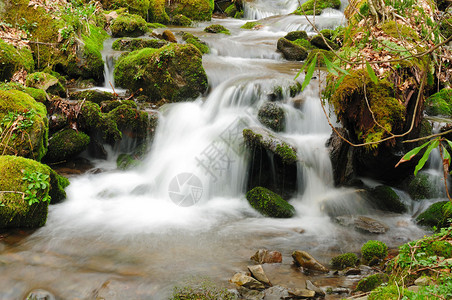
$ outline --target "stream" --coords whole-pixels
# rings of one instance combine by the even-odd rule
[[[169,27],[181,42],[180,31],[193,33],[210,46],[211,53],[203,56],[203,64],[209,78],[209,91],[207,95],[194,101],[167,105],[160,109],[161,119],[151,148],[141,167],[128,171],[116,171],[116,154],[110,153],[108,161],[93,161],[103,172],[90,172],[70,178],[71,184],[67,189],[68,198],[63,203],[50,206],[47,224],[34,232],[14,231],[4,235],[0,241],[0,299],[23,299],[33,288],[48,290],[60,299],[168,299],[175,285],[183,285],[194,276],[205,276],[222,287],[233,288],[227,281],[237,272],[245,270],[251,256],[259,249],[277,250],[283,254],[283,264],[264,266],[273,285],[280,284],[290,287],[300,287],[308,277],[292,266],[291,252],[304,249],[326,265],[333,256],[347,252],[357,252],[368,239],[380,239],[393,248],[426,234],[411,221],[420,204],[412,203],[408,196],[400,191],[410,210],[404,215],[379,212],[363,205],[359,195],[352,188],[334,188],[331,165],[325,143],[332,133],[320,104],[319,94],[323,76],[313,79],[305,91],[291,99],[288,88],[303,63],[285,61],[276,50],[276,41],[290,31],[303,30],[314,36],[314,31],[304,17],[288,14],[297,2],[259,0],[245,7],[246,19],[259,19],[263,26],[260,30],[247,30],[239,28],[248,20],[227,18],[198,23],[191,28]],[[257,110],[278,85],[283,89],[282,104],[287,117],[286,130],[280,135],[296,146],[300,160],[298,168],[303,174],[298,183],[300,192],[290,200],[297,213],[292,219],[275,219],[263,217],[251,208],[245,197],[246,174],[249,158],[243,148],[241,133],[244,128],[262,126],[257,119]],[[391,228],[385,235],[364,234],[336,224],[323,211],[325,204],[348,214],[366,215],[384,222]],[[329,10],[314,19],[319,29],[336,27],[345,20],[341,11]],[[318,275],[314,279],[319,286],[351,287],[357,279],[328,275]],[[223,25],[231,31],[230,35],[205,33],[203,29],[211,23]],[[105,55],[109,55],[111,40],[106,43]],[[341,299],[342,295],[327,295],[327,299]],[[180,201],[181,205],[176,205],[175,197],[188,196]],[[206,167],[206,159],[214,159],[213,163]],[[106,72],[113,72],[111,64]]]

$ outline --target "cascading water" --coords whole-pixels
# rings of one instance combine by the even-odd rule
[[[174,285],[184,281],[189,275],[206,275],[221,285],[250,262],[248,258],[259,248],[280,250],[285,258],[281,270],[275,269],[273,282],[296,285],[304,276],[290,267],[290,253],[296,249],[307,250],[326,262],[334,252],[357,251],[369,236],[335,225],[324,212],[325,207],[344,203],[344,211],[351,212],[357,209],[354,190],[333,188],[331,167],[325,143],[331,132],[320,105],[318,80],[313,80],[304,92],[294,98],[289,97],[288,88],[302,63],[284,61],[276,51],[276,40],[288,32],[271,20],[263,20],[265,26],[260,32],[240,30],[243,20],[217,19],[215,23],[224,24],[231,32],[230,36],[209,35],[202,32],[203,24],[183,30],[195,33],[209,44],[212,52],[202,58],[208,77],[211,90],[208,96],[192,102],[170,104],[161,108],[161,116],[154,141],[147,157],[139,168],[125,172],[103,165],[106,171],[100,174],[86,174],[71,178],[71,184],[67,189],[68,199],[63,203],[51,206],[46,226],[19,243],[8,245],[0,255],[0,273],[9,275],[0,279],[0,299],[18,298],[34,287],[48,288],[62,298],[90,299],[103,296],[109,299],[166,299]],[[250,207],[244,196],[249,158],[242,144],[242,129],[261,126],[256,117],[258,109],[278,86],[282,87],[282,104],[287,116],[287,128],[280,136],[296,146],[299,159],[299,192],[291,201],[297,212],[294,218],[281,220],[262,217]],[[385,221],[393,229],[380,238],[392,246],[421,235],[422,231],[413,225],[408,215],[385,215]],[[174,203],[187,199],[197,203],[187,207]],[[327,27],[331,20],[318,18],[316,25]],[[401,220],[408,224],[403,227],[395,225]]]

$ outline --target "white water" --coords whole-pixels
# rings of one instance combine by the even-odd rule
[[[287,88],[300,68],[302,63],[285,61],[275,52],[277,39],[292,29],[283,17],[273,17],[264,21],[266,25],[261,31],[240,30],[243,20],[213,20],[230,28],[231,36],[210,35],[202,31],[204,24],[184,30],[194,32],[209,44],[213,53],[203,56],[203,63],[209,78],[210,91],[208,95],[193,102],[171,104],[161,108],[162,117],[150,152],[140,168],[126,172],[116,171],[112,161],[108,171],[100,174],[85,174],[71,179],[71,185],[67,188],[68,198],[65,202],[51,206],[46,226],[6,253],[0,255],[0,273],[9,275],[0,279],[0,299],[18,298],[31,288],[40,287],[53,291],[63,299],[75,298],[90,299],[101,290],[109,291],[107,299],[167,299],[173,285],[183,282],[188,275],[206,275],[223,285],[236,271],[245,270],[249,258],[257,249],[266,248],[282,251],[284,270],[273,276],[288,279],[284,284],[289,284],[302,274],[290,268],[290,253],[296,249],[307,250],[325,263],[334,252],[359,251],[360,245],[371,237],[335,225],[323,211],[324,205],[332,203],[348,213],[369,213],[368,207],[356,205],[360,198],[350,189],[337,189],[333,187],[331,166],[325,143],[331,132],[320,105],[318,80],[313,80],[304,92],[296,97],[304,100],[300,110],[294,106],[294,100],[288,96]],[[300,193],[291,200],[297,212],[294,218],[281,220],[263,217],[250,207],[244,196],[248,158],[241,145],[241,131],[246,126],[261,126],[256,117],[257,109],[267,100],[267,96],[280,84],[285,90],[282,103],[287,116],[287,129],[281,135],[296,146],[300,160],[298,165]],[[202,183],[202,195],[197,204],[189,207],[178,206],[170,200],[170,183],[180,173],[190,173],[196,175]],[[391,228],[390,232],[378,238],[393,246],[424,234],[410,222],[410,216],[387,215],[383,219]],[[204,169],[199,163],[212,148],[221,153],[215,161],[217,168]],[[328,27],[332,20],[325,18],[316,18],[319,26]],[[400,221],[406,222],[407,226],[397,226]],[[196,191],[184,189],[181,194]],[[300,236],[299,229],[304,229],[305,233]],[[228,140],[228,133],[236,137]]]

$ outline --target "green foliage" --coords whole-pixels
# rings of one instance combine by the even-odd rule
[[[26,47],[20,48],[18,49],[11,45],[0,39],[0,81],[10,80],[13,74],[23,68],[28,72],[32,72],[34,68],[34,63],[31,51]]]
[[[27,188],[24,193],[25,193],[24,200],[27,201],[30,206],[41,201],[44,202],[50,202],[51,198],[48,194],[44,196],[40,195],[50,187],[49,179],[49,175],[38,172],[34,172],[24,171],[22,179],[27,182]]]
[[[445,88],[427,98],[425,102],[426,106],[426,112],[430,115],[439,115],[452,116],[452,88]]]
[[[277,194],[266,188],[262,187],[256,187],[246,193],[246,197],[251,206],[262,214],[266,216],[278,218],[288,218],[292,217],[295,213],[294,207],[284,200]]]
[[[361,253],[364,260],[368,262],[375,258],[382,259],[386,257],[388,253],[388,249],[386,244],[380,241],[374,240],[370,240],[364,244],[361,249]]]
[[[333,268],[341,270],[346,268],[349,267],[355,267],[359,260],[355,253],[345,253],[335,257],[331,259],[331,264]]]

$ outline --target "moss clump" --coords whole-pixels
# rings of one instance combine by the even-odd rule
[[[124,36],[136,37],[144,34],[148,31],[146,22],[141,16],[127,13],[120,14],[112,23],[111,28],[112,36],[115,37],[126,37]]]
[[[294,207],[280,197],[280,196],[264,187],[256,187],[246,193],[246,197],[251,206],[262,214],[266,216],[278,218],[288,218],[292,217],[295,213]]]
[[[307,50],[313,50],[317,48],[315,46],[311,44],[311,42],[305,39],[298,39],[291,42],[306,49]],[[309,55],[308,56],[309,58]]]
[[[196,278],[195,280],[191,280],[186,286],[177,286],[174,288],[171,300],[209,300],[213,299],[230,300],[234,300],[238,297],[233,293],[224,288],[219,287],[208,279],[206,278]]]
[[[339,46],[337,44],[325,37],[323,39],[321,35],[316,35],[310,40],[311,44],[318,48],[325,50],[330,50],[330,48],[334,50],[340,49],[339,48]]]
[[[315,13],[316,15],[320,15],[324,9],[329,8],[339,9],[341,4],[340,0],[319,0],[321,1],[313,0],[309,0],[305,2],[302,5],[294,11],[294,14],[303,15],[313,15],[314,13],[314,5],[315,7]]]
[[[168,7],[166,9],[167,13],[171,15],[183,14],[184,15],[192,20],[201,21],[210,21],[214,7],[214,0],[178,0],[177,2],[173,3]]]
[[[306,40],[308,39],[308,35],[307,35],[306,31],[291,31],[293,32],[289,32],[286,36],[283,37],[290,41],[294,41],[302,39]]]
[[[278,145],[277,144],[275,153],[283,159],[283,162],[288,163],[293,162],[298,160],[296,153],[293,148],[286,144],[283,145]]]
[[[30,50],[25,47],[18,49],[11,45],[0,39],[0,81],[10,80],[13,74],[18,71],[22,69],[26,70],[28,72],[32,72],[34,68],[34,63],[32,54]]]
[[[108,113],[118,107],[123,105],[127,105],[129,107],[133,109],[137,109],[137,104],[132,100],[116,100],[112,101],[103,101],[100,106],[102,112],[104,113]]]
[[[202,54],[205,54],[210,52],[208,45],[197,37],[189,33],[184,33],[183,37],[182,37],[185,42],[186,40],[186,43],[191,44],[197,48]]]
[[[432,181],[430,175],[425,173],[418,173],[416,177],[411,180],[408,186],[408,193],[414,200],[418,200],[435,198],[440,196],[438,189]]]
[[[372,189],[370,192],[371,197],[376,208],[381,210],[393,212],[398,213],[403,213],[407,211],[407,207],[403,203],[400,198],[397,194],[390,186],[381,185]]]
[[[171,24],[178,26],[182,26],[187,27],[192,25],[192,20],[182,14],[180,14],[173,16],[171,19]]]
[[[117,159],[116,161],[117,165],[117,168],[121,170],[127,170],[135,167],[139,165],[140,163],[140,161],[134,158],[132,155],[128,154],[120,154]]]
[[[85,150],[86,150],[90,141],[90,137],[82,132],[78,132],[72,129],[66,129],[53,135],[49,140],[48,152],[44,158],[45,161],[53,163],[68,160],[76,156]]]
[[[99,104],[104,101],[114,100],[117,97],[111,93],[103,91],[91,90],[86,90],[82,91],[74,92],[69,95],[70,99],[77,100],[84,100],[93,102]]]
[[[116,65],[114,73],[115,81],[118,85],[129,89],[135,91],[142,88],[144,94],[150,97],[152,101],[157,102],[163,98],[171,102],[185,101],[189,99],[194,99],[207,90],[207,77],[202,65],[201,53],[195,46],[172,43],[157,50],[148,48],[132,52],[126,56],[121,56]]]
[[[33,173],[38,172],[45,175],[51,175],[48,167],[33,160],[20,157],[2,155],[0,158],[0,172],[3,176],[0,176],[0,191],[15,191],[20,193],[4,193],[0,192],[0,203],[3,203],[0,207],[0,228],[35,228],[45,225],[48,211],[48,201],[41,201],[48,197],[50,187],[43,189],[39,189],[36,196],[40,201],[31,205],[23,199],[23,195],[28,189],[29,182],[23,179],[25,172]],[[50,178],[48,182],[50,185]]]
[[[228,29],[221,25],[217,24],[213,24],[208,26],[204,29],[205,32],[212,33],[216,33],[214,34],[220,33],[229,35],[230,33]]]
[[[49,194],[51,198],[50,204],[55,204],[60,202],[65,199],[66,199],[66,195],[65,188],[70,184],[68,179],[60,175],[53,170],[49,168],[50,172],[50,189]]]
[[[121,7],[127,8],[127,9],[130,13],[139,15],[144,18],[146,18],[148,13],[148,11],[151,7],[151,4],[152,0],[103,0],[101,1],[104,7],[104,9],[114,9],[123,8]]]
[[[443,35],[445,39],[449,38],[452,34],[452,18],[448,18],[443,20],[440,25],[440,31],[442,35]]]
[[[9,155],[16,155],[35,159],[39,162],[47,151],[48,133],[48,125],[47,112],[45,106],[41,103],[36,102],[33,98],[25,93],[16,90],[0,91],[0,126],[5,130],[8,124],[11,124],[21,118],[25,120],[18,122],[19,127],[13,132],[11,132],[11,138],[5,139],[7,135],[2,135],[2,146],[1,144],[2,153]]]
[[[336,269],[340,270],[344,269],[348,267],[355,267],[359,260],[355,253],[345,253],[340,255],[333,258],[332,257],[331,263],[332,267]]]
[[[356,291],[368,292],[373,290],[379,286],[383,283],[387,282],[389,278],[388,277],[387,275],[382,273],[377,273],[379,274],[374,274],[360,280],[356,288]]]
[[[124,104],[112,110],[106,116],[117,124],[118,129],[122,132],[123,136],[126,135],[138,139],[146,139],[148,135],[149,119],[147,113],[136,109],[132,108],[126,104]]]
[[[361,249],[362,258],[366,261],[368,262],[375,258],[379,259],[383,259],[387,256],[388,252],[388,249],[386,244],[380,241],[374,240],[370,240],[364,244]]]
[[[150,21],[158,23],[167,24],[171,21],[165,9],[165,0],[150,0],[149,18]]]
[[[240,27],[240,28],[245,29],[252,29],[256,27],[257,26],[262,25],[262,23],[255,21],[249,21],[251,22],[246,22],[245,24]]]
[[[65,89],[58,79],[52,75],[44,72],[35,72],[27,75],[26,80],[26,86],[34,88],[41,89],[51,94],[60,95],[58,96],[65,97],[66,95]]]
[[[235,4],[232,4],[228,6],[224,11],[225,14],[229,17],[234,17],[238,11]]]
[[[325,58],[331,62],[332,62],[335,57],[333,53],[330,51],[325,50],[321,49],[312,49],[314,50],[310,51],[305,63],[306,67],[307,69],[307,67],[312,60],[313,60],[316,55],[317,57],[317,66],[322,67],[326,67]]]
[[[160,48],[168,44],[168,42],[164,40],[156,39],[146,39],[137,38],[133,39],[116,39],[112,45],[112,49],[122,51],[133,51],[145,48]]]
[[[301,61],[306,59],[308,55],[308,52],[306,48],[288,40],[284,38],[280,38],[277,43],[277,49],[282,53],[284,58],[288,60],[295,61]]]
[[[440,115],[451,116],[452,114],[452,89],[448,88],[445,88],[440,91],[436,93],[431,96],[425,101],[426,105],[425,109],[428,114],[432,116]]]
[[[440,201],[442,202],[437,202],[431,205],[422,213],[415,219],[420,225],[439,228],[448,227],[449,223],[448,219],[452,218],[452,205],[447,201]]]
[[[263,106],[259,108],[258,115],[258,120],[264,125],[273,130],[277,132],[283,131],[285,127],[285,115],[284,110],[280,106],[273,102],[266,102]]]
[[[3,83],[0,83],[0,90],[8,91],[9,90],[16,90],[21,91],[29,95],[33,98],[38,102],[45,104],[47,101],[47,95],[45,91],[41,89],[39,89],[28,87],[16,82],[7,82]]]
[[[399,39],[401,38],[406,39],[413,41],[418,41],[419,37],[415,30],[405,25],[396,23],[395,21],[391,20],[390,20],[381,25],[381,30],[390,36]]]

